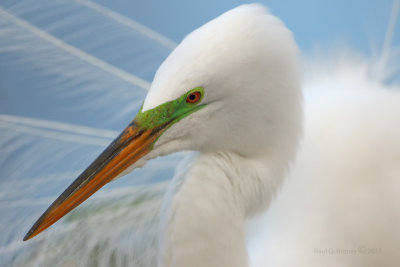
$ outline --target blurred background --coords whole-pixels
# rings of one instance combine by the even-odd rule
[[[60,222],[42,235],[29,242],[22,242],[22,238],[37,218],[47,207],[133,118],[140,106],[157,68],[180,41],[193,30],[231,8],[252,1],[226,0],[214,1],[154,0],[146,1],[118,0],[114,1],[58,0],[1,0],[0,5],[0,253],[0,266],[21,265],[43,266],[59,255],[80,255],[84,260],[107,250],[109,258],[113,255],[108,243],[101,247],[90,238],[85,252],[65,249],[54,249],[57,239],[52,234],[58,229],[70,229],[60,225],[69,222]],[[313,0],[291,1],[261,1],[293,31],[303,55],[305,72],[305,88],[318,80],[315,69],[340,72],[345,69],[351,72],[367,65],[367,77],[390,87],[400,81],[398,55],[400,38],[399,1],[384,0],[322,1]],[[162,190],[155,186],[155,191],[149,191],[145,185],[162,183],[173,177],[174,169],[183,154],[177,154],[152,161],[146,167],[108,185],[101,190],[71,217],[101,203],[130,196],[137,191],[146,194],[161,194]],[[92,229],[93,235],[98,231],[107,231],[108,223],[118,217],[117,211],[132,210],[133,200],[129,199],[109,208],[99,229]],[[113,226],[118,229],[109,240],[117,240],[126,230],[123,222]],[[124,265],[124,261],[117,257],[113,265]],[[58,264],[70,264],[70,261],[54,261]],[[130,235],[140,236],[141,229]],[[97,262],[89,262],[94,266],[101,265]]]

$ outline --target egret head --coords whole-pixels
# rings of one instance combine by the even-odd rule
[[[270,155],[289,159],[294,152],[300,131],[301,105],[300,79],[297,47],[291,33],[280,20],[269,14],[267,10],[259,4],[241,6],[230,11],[211,21],[188,35],[159,68],[143,105],[133,121],[121,134],[71,185],[48,209],[39,219],[25,237],[25,241],[41,232],[82,202],[108,182],[149,159],[182,150],[196,150],[202,152],[212,152],[227,151],[250,157]]]
[[[299,75],[298,50],[291,33],[278,18],[273,16],[261,5],[253,4],[238,7],[209,22],[187,36],[162,64],[156,74],[149,92],[144,102],[142,112],[155,109],[164,103],[180,98],[192,89],[201,87],[204,95],[197,105],[203,107],[183,118],[180,122],[172,125],[153,146],[160,149],[154,155],[169,153],[180,150],[197,150],[202,152],[219,151],[230,151],[249,156],[264,154],[282,143],[278,139],[285,138],[287,133],[297,135],[299,129],[300,105],[301,99]],[[285,142],[291,142],[291,136]]]

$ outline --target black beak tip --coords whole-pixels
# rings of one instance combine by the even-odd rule
[[[31,231],[30,231],[24,236],[23,241],[27,241],[30,237],[31,233]]]

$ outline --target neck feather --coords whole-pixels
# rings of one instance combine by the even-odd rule
[[[248,266],[248,260],[245,239],[244,221],[246,217],[267,205],[279,184],[282,176],[281,168],[271,168],[267,158],[244,158],[234,153],[210,153],[198,155],[195,159],[185,166],[185,170],[176,175],[170,185],[162,209],[163,213],[162,220],[162,236],[159,246],[159,265],[164,267],[203,266],[211,267],[216,266],[224,266],[241,267]]]

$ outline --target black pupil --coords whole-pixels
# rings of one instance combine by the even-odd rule
[[[189,100],[193,101],[197,98],[195,94],[190,94],[189,96]]]

